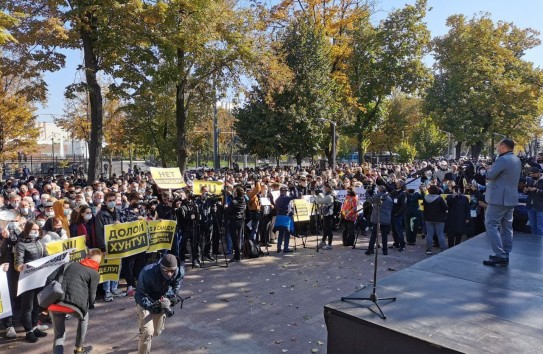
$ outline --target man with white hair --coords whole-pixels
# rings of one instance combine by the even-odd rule
[[[443,160],[439,162],[438,169],[435,173],[435,175],[438,180],[438,182],[442,183],[446,174],[449,172],[449,169],[447,161]]]

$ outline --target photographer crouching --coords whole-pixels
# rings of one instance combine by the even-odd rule
[[[180,289],[181,281],[184,276],[184,267],[178,267],[177,260],[172,254],[165,254],[159,262],[146,266],[140,274],[137,284],[135,296],[138,318],[138,323],[140,335],[138,350],[138,354],[146,354],[151,352],[151,347],[152,339],[160,334],[164,328],[165,322],[165,318],[173,316],[173,307],[177,304],[180,299],[177,294]]]

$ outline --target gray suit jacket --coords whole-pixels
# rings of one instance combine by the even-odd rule
[[[521,164],[520,159],[511,152],[507,152],[497,158],[492,166],[487,172],[486,176],[487,180],[486,186],[485,201],[490,204],[505,206],[514,206],[518,205],[518,187],[521,171]]]

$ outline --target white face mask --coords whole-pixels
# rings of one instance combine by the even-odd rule
[[[104,199],[95,199],[95,204],[99,204],[98,205],[103,203],[104,201]]]
[[[30,237],[28,238],[34,239],[38,237],[39,236],[39,232],[37,231],[30,231],[28,235]]]
[[[43,227],[45,224],[45,220],[40,220],[42,219],[36,221],[36,223],[41,227]]]
[[[92,214],[85,214],[84,216],[84,220],[87,221],[91,220],[93,216]]]
[[[51,212],[45,212],[45,215],[48,217],[54,217],[55,215],[54,211],[49,211]]]
[[[21,214],[26,215],[29,213],[29,208],[21,208],[20,211]]]

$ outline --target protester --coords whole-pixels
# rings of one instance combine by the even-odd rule
[[[343,226],[342,237],[344,246],[353,246],[355,238],[354,229],[355,229],[354,225],[357,219],[359,210],[358,209],[358,198],[353,188],[348,186],[347,191],[347,195],[341,209],[341,214],[343,222]]]
[[[225,211],[225,216],[228,220],[229,230],[232,238],[234,255],[230,262],[239,262],[241,258],[240,251],[241,253],[241,234],[243,229],[245,212],[246,208],[245,193],[242,187],[236,187],[233,197]]]
[[[84,345],[89,319],[89,306],[94,303],[99,280],[100,277],[98,271],[102,256],[100,249],[90,249],[86,258],[80,262],[69,263],[59,268],[57,272],[53,273],[50,279],[57,278],[62,272],[62,286],[64,293],[62,300],[48,307],[49,312],[53,325],[54,333],[53,354],[64,354],[65,330],[65,325],[66,315],[70,315],[75,316],[78,320],[78,326],[76,336],[74,353],[90,353],[93,347]]]
[[[333,209],[334,201],[333,190],[330,184],[324,184],[324,190],[325,194],[324,195],[321,193],[317,194],[314,193],[315,202],[319,205],[319,212],[323,219],[323,236],[321,242],[318,247],[324,250],[328,250],[332,249],[332,241],[333,235],[332,231],[334,215],[333,217]],[[325,242],[328,241],[328,244]]]
[[[116,208],[116,196],[114,192],[109,192],[105,194],[105,203],[95,217],[95,223],[96,237],[99,248],[104,252],[106,251],[105,237],[104,226],[113,224],[120,223],[120,212]],[[118,281],[105,281],[102,285],[105,293],[104,297],[104,301],[107,302],[113,301],[113,297],[117,296],[121,297],[127,294],[119,289],[118,288]]]
[[[16,245],[15,254],[15,267],[18,272],[22,271],[25,264],[47,256],[45,246],[39,240],[43,232],[40,226],[33,221],[28,221],[19,236],[19,240]],[[37,288],[26,291],[20,295],[21,305],[21,321],[26,333],[26,341],[33,343],[37,342],[38,338],[48,335],[38,328],[38,324],[39,314],[41,310],[37,302],[37,295],[42,288]]]
[[[170,313],[178,301],[178,295],[181,285],[181,281],[184,276],[184,267],[178,267],[176,257],[170,254],[165,254],[158,263],[148,265],[141,271],[137,284],[135,298],[137,310],[138,324],[140,335],[138,347],[138,354],[145,354],[151,353],[151,346],[153,337],[159,336],[164,328],[166,315]]]
[[[508,266],[509,262],[509,255],[513,246],[513,212],[514,208],[518,203],[518,185],[521,173],[521,164],[520,159],[513,154],[515,143],[509,139],[502,139],[497,146],[497,151],[499,155],[486,174],[487,180],[485,200],[487,204],[485,215],[485,220],[486,234],[490,242],[494,255],[491,255],[488,260],[483,261],[483,265],[494,266]]]
[[[433,234],[436,234],[439,242],[439,246],[443,252],[447,247],[444,234],[445,223],[447,219],[447,212],[448,208],[447,204],[441,196],[439,188],[432,184],[428,189],[429,194],[425,195],[423,201],[423,216],[426,227],[426,255],[432,255]]]
[[[448,208],[446,227],[446,231],[448,240],[448,247],[450,248],[460,243],[463,235],[466,234],[467,227],[471,219],[470,210],[470,204],[468,199],[466,196],[459,193],[459,186],[454,186],[452,192],[452,194],[447,196],[446,200]]]
[[[543,236],[543,171],[538,167],[531,167],[529,170],[529,174],[531,178],[530,183],[524,187],[523,192],[527,194],[527,205],[529,221],[532,234]]]
[[[377,234],[378,228],[381,233],[382,239],[382,249],[383,255],[388,255],[388,234],[390,231],[390,227],[392,216],[393,201],[389,195],[385,186],[379,186],[376,194],[367,198],[368,202],[372,204],[373,209],[371,215],[372,233],[369,242],[368,249],[365,253],[368,255],[374,254],[374,247],[378,236]]]

